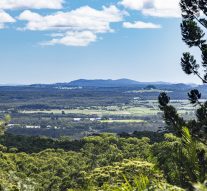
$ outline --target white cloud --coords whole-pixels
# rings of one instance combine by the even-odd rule
[[[90,42],[94,42],[97,38],[97,33],[103,33],[112,32],[111,23],[122,22],[123,18],[127,13],[124,11],[120,11],[117,7],[112,5],[108,7],[103,7],[102,10],[97,10],[92,8],[88,6],[81,7],[75,10],[68,12],[58,12],[54,14],[44,16],[33,12],[29,10],[25,10],[19,15],[18,19],[21,20],[27,21],[26,26],[21,30],[45,31],[47,30],[52,31],[57,31],[60,38],[55,38],[54,33],[53,34],[54,39],[51,40],[47,43],[43,43],[48,45],[55,44],[61,44],[75,46],[87,46]]]
[[[49,9],[61,9],[63,5],[64,1],[65,0],[0,0],[0,9],[44,9],[42,8]]]
[[[15,22],[15,19],[9,15],[9,14],[2,10],[0,10],[0,29],[6,28],[5,27],[6,22],[7,23],[11,23]]]
[[[157,17],[170,17],[179,18],[181,14],[180,14],[179,10],[168,9],[164,10],[166,9],[159,9],[153,8],[151,9],[144,9],[143,8],[142,13],[145,15]]]
[[[53,33],[48,36],[55,37],[63,37],[65,35],[62,33]]]
[[[121,4],[126,7],[132,9],[136,10],[140,10],[143,9],[144,5],[152,0],[122,0],[120,4]]]
[[[179,4],[180,0],[123,0],[119,3],[121,4],[125,7],[131,9],[140,11],[145,15],[157,17],[180,17],[180,9]]]
[[[147,22],[137,21],[133,23],[128,22],[124,22],[123,25],[124,28],[140,29],[156,29],[161,28],[161,25],[154,24],[149,22],[145,23]]]
[[[97,10],[92,8],[88,6],[85,6],[69,12],[58,12],[52,15],[43,16],[28,10],[22,12],[18,18],[20,20],[24,20],[29,21],[24,29],[29,30],[53,30],[57,29],[62,30],[78,30],[76,31],[84,30],[88,30],[98,32],[108,32],[113,30],[110,27],[110,23],[118,22],[122,21],[123,17],[125,13],[116,8],[115,6],[105,7],[104,6],[102,10]]]
[[[59,38],[55,38],[47,42],[43,43],[40,44],[43,45],[51,45],[60,44],[68,46],[86,46],[90,44],[91,42],[95,42],[97,38],[96,34],[90,31],[83,31],[81,32],[67,32],[63,37]]]

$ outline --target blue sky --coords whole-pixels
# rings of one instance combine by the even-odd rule
[[[79,0],[38,0],[0,0],[0,53],[1,59],[0,63],[1,69],[0,84],[20,84],[43,83],[66,82],[80,78],[93,79],[109,79],[128,78],[140,81],[191,82],[195,83],[200,81],[192,76],[186,76],[182,71],[179,63],[182,52],[188,49],[182,41],[180,33],[180,23],[181,21],[178,0]]]

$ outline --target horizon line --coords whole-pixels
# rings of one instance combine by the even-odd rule
[[[97,78],[93,79],[89,78],[78,78],[80,79],[69,80],[71,81],[57,82],[59,81],[55,82],[36,82],[32,83],[34,82],[28,83],[0,83],[0,86],[21,86],[38,85],[48,85],[59,84],[70,83],[74,81],[83,80],[93,81],[97,80],[101,80],[105,81],[110,80],[114,81],[121,80],[129,80],[134,81],[140,83],[144,83],[148,84],[152,83],[165,84],[163,83],[172,84],[187,84],[202,85],[206,85],[202,83],[190,82],[182,82],[170,81],[172,82],[166,81],[142,81],[126,78],[110,79],[112,78]]]

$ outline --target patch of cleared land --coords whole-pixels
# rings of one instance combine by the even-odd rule
[[[127,93],[162,93],[160,92],[170,93],[174,91],[169,91],[157,89],[144,89],[142,90],[135,90],[125,92]]]
[[[96,115],[100,117],[105,116],[112,116],[110,115],[117,116],[146,116],[157,115],[160,111],[159,109],[157,100],[135,100],[131,105],[123,106],[107,106],[103,107],[99,106],[95,106],[83,108],[69,109],[65,109],[59,110],[61,109],[43,110],[24,110],[19,112],[23,113],[27,113],[29,114],[36,113],[47,113],[62,114],[63,111],[66,114],[77,114],[92,115]],[[171,100],[171,104],[177,109],[180,114],[184,114],[187,112],[192,112],[196,109],[189,103],[189,100]]]
[[[94,115],[100,116],[109,115],[121,116],[124,115],[133,115],[138,116],[155,115],[159,111],[152,108],[140,107],[127,107],[119,110],[107,110],[103,108],[104,109],[87,109],[89,108],[81,109],[70,109],[60,110],[56,109],[50,110],[25,110],[20,112],[25,113],[31,114],[34,113],[49,113],[60,114],[64,111],[65,114],[77,114]]]
[[[146,123],[146,121],[142,120],[102,120],[99,122],[104,123]]]

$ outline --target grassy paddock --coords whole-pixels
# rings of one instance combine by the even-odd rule
[[[157,113],[159,111],[150,108],[140,107],[128,107],[130,108],[125,108],[121,110],[111,111],[110,111],[103,109],[68,109],[60,110],[56,109],[50,110],[29,110],[19,111],[22,113],[32,114],[35,113],[45,113],[50,114],[48,113],[61,114],[63,110],[65,114],[77,114],[94,115],[102,116],[105,115],[111,115],[120,116],[127,115],[142,116],[153,115]]]
[[[99,122],[104,123],[146,123],[146,121],[142,120],[102,120]]]
[[[40,113],[44,113],[49,114],[51,113],[56,114],[60,114],[64,111],[65,114],[77,114],[92,115],[96,115],[100,117],[103,116],[111,116],[109,115],[118,116],[148,116],[157,115],[158,112],[160,112],[157,100],[141,100],[136,103],[136,107],[135,105],[121,106],[123,107],[115,106],[110,106],[106,107],[96,106],[82,108],[70,109],[61,109],[41,110],[23,110],[18,112],[23,113],[31,114]],[[191,104],[190,105],[189,100],[171,100],[171,104],[177,108],[180,114],[184,114],[185,112],[189,112],[194,111],[195,107],[194,109]]]

